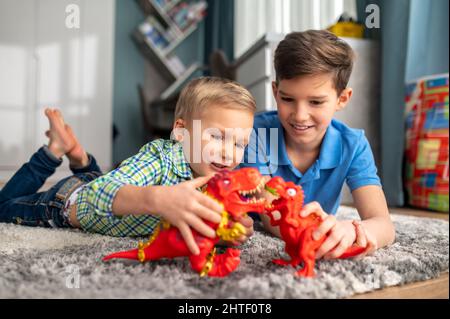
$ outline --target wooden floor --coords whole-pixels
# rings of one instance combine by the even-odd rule
[[[420,282],[399,286],[392,287],[383,289],[368,293],[355,295],[351,299],[449,299],[449,273],[443,273],[438,278]],[[421,210],[406,208],[390,208],[391,214],[410,215],[420,217],[439,218],[437,219],[449,220],[449,215]]]

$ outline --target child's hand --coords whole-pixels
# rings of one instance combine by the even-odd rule
[[[351,220],[345,221],[337,221],[333,215],[329,215],[324,212],[321,206],[318,202],[313,202],[304,206],[304,207],[300,213],[301,216],[305,217],[311,213],[315,213],[321,216],[323,220],[318,229],[316,229],[312,235],[314,240],[318,240],[323,236],[328,234],[328,238],[324,241],[319,249],[316,253],[316,258],[319,259],[321,258],[328,259],[336,258],[343,254],[350,246],[352,246],[356,239],[356,234],[355,227]]]
[[[201,177],[172,186],[160,186],[161,193],[157,200],[158,214],[171,224],[178,228],[186,243],[190,251],[196,255],[200,252],[198,246],[195,241],[190,226],[206,237],[215,238],[216,234],[215,230],[206,224],[202,219],[215,223],[219,223],[221,219],[222,206],[214,200],[195,189],[207,183],[211,176]]]
[[[356,237],[356,243],[357,245],[362,247],[366,247],[366,250],[362,253],[354,257],[356,259],[360,259],[367,255],[369,255],[376,251],[378,247],[377,241],[375,237],[373,236],[371,232],[364,228],[361,221],[356,221],[356,220],[352,222],[355,227],[357,239]]]

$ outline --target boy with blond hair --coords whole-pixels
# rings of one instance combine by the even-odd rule
[[[213,238],[217,235],[203,220],[220,223],[222,207],[211,198],[196,190],[218,171],[225,168],[232,170],[241,162],[253,124],[253,118],[256,107],[254,99],[246,89],[234,82],[213,77],[203,77],[192,81],[182,90],[175,111],[174,138],[169,140],[158,139],[143,146],[137,154],[122,162],[119,167],[102,176],[94,157],[84,150],[58,110],[48,109],[44,112],[50,121],[50,129],[47,133],[49,144],[39,149],[31,158],[11,179],[0,192],[0,221],[33,226],[81,228],[85,231],[113,236],[146,236],[153,233],[161,217],[179,229],[188,247],[193,254],[198,254],[199,250],[191,231],[191,227],[205,236]],[[73,176],[64,179],[46,192],[36,192],[61,163],[64,155],[69,158]],[[237,242],[244,242],[253,232],[253,221],[247,217],[240,221],[247,229],[246,236],[241,237]]]

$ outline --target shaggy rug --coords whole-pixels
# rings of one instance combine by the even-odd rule
[[[242,262],[238,269],[227,278],[201,278],[191,270],[186,258],[159,261],[142,264],[132,261],[115,261],[103,263],[100,258],[113,251],[135,248],[138,240],[127,238],[114,238],[84,233],[76,230],[34,228],[0,223],[0,298],[7,298],[290,298],[341,298],[382,288],[435,278],[442,272],[449,272],[449,223],[442,220],[393,215],[397,236],[394,244],[360,260],[343,260],[321,261],[316,266],[317,277],[313,279],[295,278],[293,268],[281,268],[272,264],[271,260],[278,257],[283,248],[283,242],[259,230],[242,248]],[[341,207],[338,215],[340,219],[357,218],[356,210],[346,207]]]

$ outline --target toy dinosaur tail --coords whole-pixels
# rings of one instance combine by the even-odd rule
[[[343,259],[353,257],[362,253],[365,251],[366,247],[363,247],[354,245],[354,246],[349,247],[340,257],[339,255],[339,259]]]
[[[126,259],[139,260],[138,255],[138,249],[133,249],[131,250],[119,252],[114,253],[107,256],[102,259],[104,261],[117,258]]]
[[[138,260],[141,262],[163,258],[171,258],[183,256],[187,256],[188,252],[188,248],[182,239],[176,239],[180,237],[177,228],[171,228],[153,234],[147,242],[139,242],[137,249],[113,253],[103,258],[103,261],[117,258]]]

